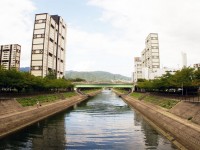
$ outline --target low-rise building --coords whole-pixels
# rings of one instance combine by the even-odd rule
[[[7,45],[0,45],[0,66],[1,66],[5,69],[9,70],[13,68],[17,69],[18,71],[20,68],[20,58],[21,50],[21,46],[17,44],[11,44]]]
[[[163,75],[167,73],[173,74],[177,73],[175,72],[179,70],[178,69],[170,68],[169,68],[163,67],[165,68],[160,68],[154,71],[155,72],[150,72],[149,75],[149,79],[154,79],[162,76]]]
[[[196,63],[198,64],[194,64],[193,66],[195,69],[196,70],[200,69],[200,63]]]

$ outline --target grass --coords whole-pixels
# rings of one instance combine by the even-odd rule
[[[168,109],[170,109],[178,103],[180,101],[178,101],[171,99],[168,98],[155,96],[149,95],[150,96],[146,96],[143,100],[146,102],[149,102],[162,107]]]
[[[134,92],[130,94],[130,96],[136,99],[142,100],[141,99],[146,102],[150,102],[151,103],[162,107],[168,109],[170,109],[178,103],[179,101],[174,100],[169,98],[159,96],[147,95],[145,96],[144,94],[146,93],[142,93]]]
[[[143,93],[134,92],[129,95],[134,98],[139,99],[145,94]]]
[[[53,102],[59,99],[63,99],[71,97],[76,95],[76,93],[72,92],[67,92],[65,93],[57,93],[55,94],[41,95],[31,97],[23,98],[18,98],[17,100],[23,107],[30,106],[31,106],[35,105],[38,100],[40,103]]]

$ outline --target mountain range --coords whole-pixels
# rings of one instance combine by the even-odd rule
[[[69,79],[73,79],[78,78],[85,79],[87,81],[98,81],[103,82],[120,81],[131,81],[131,79],[132,78],[128,77],[118,74],[113,74],[108,72],[102,71],[93,71],[89,72],[81,71],[82,72],[74,71],[66,71],[65,74],[65,78]]]
[[[108,72],[102,71],[92,71],[88,72],[84,71],[66,71],[65,74],[65,78],[68,79],[74,79],[78,78],[85,79],[87,81],[97,81],[104,82],[119,81],[123,81],[128,82],[132,80],[130,79],[132,78],[128,77],[118,74],[113,74]],[[31,67],[22,67],[21,66],[20,71],[25,72],[29,72],[30,68]]]
[[[31,67],[21,67],[20,70],[22,72],[29,72],[30,68]]]

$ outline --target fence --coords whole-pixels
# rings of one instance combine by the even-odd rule
[[[198,94],[184,95],[178,94],[164,93],[151,92],[150,94],[153,95],[157,96],[166,97],[173,99],[176,99],[181,101],[196,102],[200,102],[200,95]]]

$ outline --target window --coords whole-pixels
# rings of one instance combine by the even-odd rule
[[[43,53],[43,49],[39,49],[35,50],[32,50],[32,54],[42,54]]]
[[[33,66],[32,65],[31,70],[42,70],[42,66]]]
[[[159,68],[159,66],[155,65],[151,66],[154,68]]]
[[[46,22],[46,19],[38,19],[40,20],[35,20],[35,24],[44,23]]]
[[[38,23],[40,23],[40,20],[35,20],[36,25]]]
[[[159,38],[155,37],[151,37],[152,40],[157,40]]]
[[[51,23],[51,27],[54,29],[55,28]]]
[[[42,23],[45,23],[46,21],[46,19],[42,19]]]
[[[37,38],[37,34],[34,34],[33,37],[34,39]]]
[[[45,36],[45,34],[34,34],[33,36],[34,40],[36,38],[44,38]]]
[[[50,52],[49,55],[51,58],[53,56]]]
[[[50,40],[53,44],[53,39],[50,38]]]

